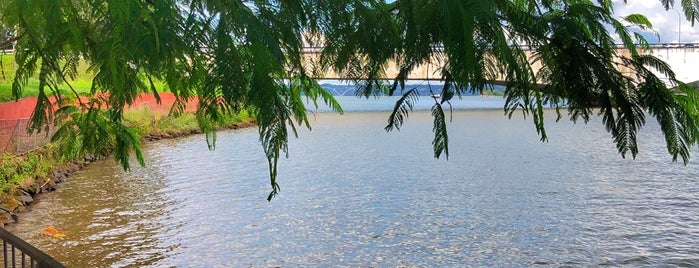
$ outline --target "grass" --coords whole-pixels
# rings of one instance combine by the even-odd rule
[[[0,74],[0,102],[11,101],[15,99],[12,95],[12,84],[14,80],[14,76],[16,71],[16,67],[14,61],[14,55],[10,54],[0,54],[0,58],[2,62],[2,74]],[[87,71],[88,67],[86,63],[79,64],[78,75],[75,79],[69,80],[72,87],[81,95],[88,95],[91,88],[93,75]],[[39,83],[38,74],[36,74],[29,78],[26,85],[23,88],[20,97],[21,98],[33,96],[37,96],[39,92]],[[59,86],[59,90],[62,95],[71,95],[73,94],[69,86],[62,82]]]
[[[72,159],[64,159],[59,156],[57,144],[49,144],[41,148],[22,155],[16,155],[0,152],[0,204],[8,207],[9,203],[19,204],[14,196],[20,195],[24,192],[36,193],[40,185],[51,180],[51,175],[56,168],[63,166],[72,161],[82,161],[82,155]],[[154,110],[144,107],[140,108],[127,110],[124,114],[126,122],[133,127],[141,138],[153,135],[160,135],[161,138],[174,137],[198,132],[199,128],[196,116],[190,113],[185,113],[179,116],[171,116],[166,111]],[[0,102],[12,101],[12,84],[16,69],[14,62],[14,56],[10,54],[0,54],[1,69],[0,78]],[[81,63],[78,70],[79,76],[70,81],[71,86],[81,95],[89,95],[94,75],[88,71],[87,63]],[[253,121],[247,112],[233,115],[228,115],[218,124],[218,128],[230,128],[237,125],[250,125]],[[39,80],[37,74],[28,80],[22,91],[21,98],[38,95]],[[58,86],[61,93],[70,96],[74,95],[65,83]],[[157,90],[162,92],[165,88],[162,82],[154,81]]]
[[[178,116],[174,116],[162,111],[152,110],[145,107],[125,111],[124,117],[132,127],[136,128],[138,134],[142,137],[166,133],[170,135],[178,135],[195,132],[199,130],[198,122],[195,115],[190,113],[185,113]],[[236,125],[248,123],[253,121],[247,112],[237,114],[226,115],[219,124],[220,129],[230,128]]]
[[[0,102],[5,102],[14,100],[12,93],[12,85],[16,69],[14,59],[14,55],[10,54],[0,54],[0,60],[2,63],[2,71],[0,74]],[[88,71],[89,65],[85,62],[81,62],[78,67],[77,73],[78,73],[77,77],[68,80],[73,89],[74,89],[81,95],[85,96],[90,95],[91,91],[94,74]],[[35,96],[37,96],[39,92],[39,83],[38,74],[31,77],[23,88],[20,98]],[[66,83],[62,83],[58,85],[61,95],[68,95],[72,96],[74,94]],[[165,92],[167,89],[162,81],[154,80],[154,85],[159,92]]]
[[[38,150],[30,152],[24,155],[20,156],[4,153],[0,153],[0,192],[15,195],[20,193],[14,193],[20,189],[25,191],[36,192],[36,182],[44,182],[50,179],[50,175],[57,166],[65,164],[68,161],[60,159],[56,151],[56,146],[48,145]]]
[[[198,129],[197,121],[194,115],[189,113],[181,115],[177,117],[171,116],[164,112],[155,111],[144,107],[140,108],[132,109],[125,112],[124,117],[131,126],[137,129],[138,134],[143,137],[158,132],[190,131]]]
[[[0,153],[0,205],[10,208],[22,205],[14,196],[22,195],[26,192],[31,193],[37,193],[41,185],[52,180],[51,176],[56,168],[67,165],[68,163],[82,160],[83,155],[72,159],[65,159],[60,156],[56,144],[49,144],[41,148],[22,155],[15,155],[7,153]],[[158,134],[161,138],[180,136],[198,132],[199,128],[195,115],[190,113],[186,113],[179,116],[173,116],[163,111],[154,110],[145,107],[125,111],[125,118],[130,126],[135,128],[140,138]],[[218,126],[223,129],[241,125],[250,125],[253,121],[247,112],[234,115],[225,116]]]

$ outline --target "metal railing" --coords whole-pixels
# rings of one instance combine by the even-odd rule
[[[665,48],[671,48],[690,49],[699,48],[699,43],[688,42],[684,42],[680,43],[674,42],[676,43],[653,43],[649,44],[651,48],[656,48],[660,49]],[[321,53],[325,47],[323,46],[304,46],[301,51],[304,53],[308,53],[313,54]],[[523,45],[518,46],[524,50],[536,50],[537,46]],[[433,51],[437,51],[444,52],[444,47],[440,45],[433,45],[432,47]],[[626,49],[623,44],[616,44],[616,49]]]
[[[50,256],[19,238],[2,228],[0,228],[0,238],[3,242],[3,267],[7,268],[11,267],[13,268],[18,267],[45,268],[65,267]]]

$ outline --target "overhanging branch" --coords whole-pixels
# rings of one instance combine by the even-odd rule
[[[24,32],[23,34],[16,36],[13,37],[8,39],[1,42],[0,43],[0,48],[5,47],[10,44],[20,39],[24,36]]]

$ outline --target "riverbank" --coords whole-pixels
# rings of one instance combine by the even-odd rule
[[[19,223],[7,226],[12,233],[41,249],[68,267],[189,267],[194,263],[202,267],[408,266],[449,267],[465,263],[486,267],[575,266],[663,266],[699,264],[695,243],[699,240],[699,206],[693,198],[698,191],[699,165],[674,163],[668,157],[659,124],[650,121],[641,134],[646,145],[635,160],[620,158],[598,116],[587,125],[562,120],[555,124],[555,111],[546,111],[550,142],[541,143],[529,120],[509,119],[499,110],[456,110],[450,127],[450,160],[433,159],[431,144],[433,119],[429,111],[415,112],[400,132],[384,133],[386,112],[315,113],[312,131],[299,127],[299,138],[289,140],[291,157],[280,162],[281,195],[268,204],[267,164],[255,129],[219,132],[216,151],[208,152],[201,136],[152,143],[147,146],[148,167],[135,172],[121,172],[119,165],[111,161],[98,161],[74,175],[56,191],[40,197],[28,213],[21,213]],[[49,225],[66,236],[57,238],[44,234]]]
[[[55,190],[57,185],[63,182],[74,173],[87,166],[93,161],[110,157],[111,153],[105,152],[100,155],[81,156],[73,159],[65,159],[61,157],[55,144],[50,143],[37,149],[18,155],[11,154],[6,152],[0,153],[0,224],[4,225],[18,221],[18,214],[24,211],[34,200],[37,195]],[[144,105],[130,109],[125,114],[125,119],[131,126],[135,128],[142,142],[152,142],[163,139],[171,139],[201,133],[197,124],[196,118],[193,113],[186,113],[176,117],[169,115],[164,109],[153,109]],[[251,117],[245,113],[230,115],[220,124],[219,129],[236,129],[254,126],[255,124]]]

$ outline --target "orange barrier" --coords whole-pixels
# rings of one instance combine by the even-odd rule
[[[53,128],[50,128],[48,133],[44,132],[30,135],[26,130],[29,121],[37,102],[37,97],[27,97],[16,101],[0,103],[0,152],[6,152],[20,154],[37,148],[44,145],[50,140],[50,136],[53,132]],[[152,110],[160,111],[165,113],[169,112],[176,99],[172,93],[159,93],[162,102],[158,103],[154,95],[149,93],[139,95],[134,104],[128,107],[130,109],[136,109],[146,107]],[[192,112],[196,110],[197,99],[195,98],[186,105],[186,112]]]

